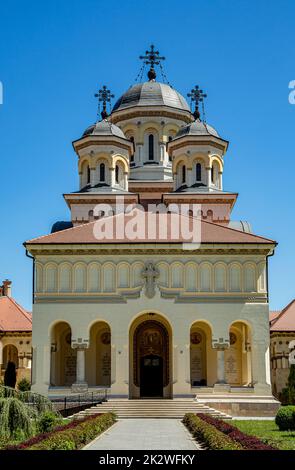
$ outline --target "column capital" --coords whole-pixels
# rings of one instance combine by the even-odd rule
[[[225,338],[214,339],[213,337],[212,342],[212,348],[218,350],[224,350],[229,348],[230,346],[230,342],[229,338]]]
[[[87,339],[77,338],[79,339],[72,339],[71,345],[72,349],[87,349],[89,346],[89,340]]]

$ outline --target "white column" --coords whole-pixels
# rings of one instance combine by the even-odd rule
[[[138,154],[137,152],[138,158],[138,164],[141,166],[143,163],[143,144],[139,144],[138,142],[137,147]]]
[[[207,175],[207,186],[210,187],[211,183],[211,167],[207,167],[206,169]]]
[[[113,187],[115,186],[115,170],[114,168],[110,168],[109,170],[110,174],[110,186]]]
[[[266,353],[268,348],[268,344],[262,340],[255,340],[252,344],[252,357],[253,365],[252,363],[253,377],[254,387],[258,392],[258,390],[264,393],[270,392],[270,385],[267,381],[267,376],[266,371],[270,366],[269,361]]]
[[[94,186],[96,182],[95,180],[96,172],[96,168],[90,168],[90,184],[92,188]]]
[[[223,172],[219,172],[219,189],[222,190],[223,188],[222,173]]]
[[[83,348],[77,348],[77,356],[76,375],[76,384],[85,384],[85,349]]]
[[[166,144],[162,142],[160,144],[160,165],[162,166],[166,164]]]
[[[129,394],[129,337],[127,329],[122,328],[122,323],[119,321],[112,324],[111,326],[112,356],[111,370],[112,372],[111,395],[114,397],[119,397],[128,398]]]
[[[186,182],[188,187],[191,187],[193,183],[192,182],[192,169],[187,169],[187,182]]]
[[[124,180],[123,182],[124,188],[127,192],[128,190],[128,173],[126,172],[124,172]]]
[[[226,383],[225,374],[225,351],[223,348],[217,350],[217,383],[220,384],[224,384]]]

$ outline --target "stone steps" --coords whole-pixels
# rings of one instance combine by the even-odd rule
[[[186,413],[206,413],[212,416],[227,419],[231,419],[231,416],[208,406],[198,402],[192,399],[182,400],[177,399],[173,400],[162,399],[158,400],[151,399],[129,400],[124,399],[120,400],[111,399],[111,400],[84,410],[74,415],[76,419],[80,419],[86,416],[102,413],[111,412],[115,412],[119,419],[128,418],[173,418],[182,419]]]

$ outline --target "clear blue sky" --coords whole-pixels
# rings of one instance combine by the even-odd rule
[[[270,294],[271,308],[280,309],[295,296],[294,267],[294,174],[295,144],[294,140],[295,106],[288,103],[288,83],[295,78],[294,56],[295,32],[295,1],[233,0],[182,1],[176,0],[144,1],[53,0],[49,1],[1,1],[0,32],[0,79],[4,88],[4,101],[0,108],[1,200],[0,279],[13,279],[13,296],[27,308],[31,308],[31,261],[26,258],[22,243],[27,239],[48,233],[53,221],[69,219],[69,212],[61,194],[79,189],[76,160],[71,144],[96,117],[96,105],[93,95],[99,85],[108,84],[117,97],[133,83],[140,66],[139,57],[153,41],[166,58],[165,70],[172,85],[184,95],[196,84],[200,84],[208,94],[206,105],[207,121],[216,127],[223,137],[231,141],[225,160],[224,189],[240,193],[232,218],[250,221],[256,233],[275,239],[279,242],[275,257],[270,259]]]

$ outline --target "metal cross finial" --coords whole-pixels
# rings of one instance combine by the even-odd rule
[[[144,61],[144,63],[148,65],[150,64],[151,66],[148,75],[149,80],[154,80],[156,77],[156,73],[154,69],[154,65],[159,65],[163,59],[165,61],[165,57],[159,55],[159,51],[156,51],[154,45],[152,45],[151,44],[149,52],[147,49],[145,56],[140,56],[139,58]]]
[[[199,103],[202,103],[207,96],[208,95],[204,93],[202,89],[201,90],[197,84],[191,91],[191,92],[186,95],[189,97],[190,97],[192,102],[195,102],[195,109],[193,114],[196,120],[200,118],[199,106]]]
[[[114,98],[114,94],[111,94],[111,91],[104,85],[94,96],[97,98],[99,103],[102,102],[103,106],[103,111],[102,109],[101,115],[102,119],[106,119],[108,116],[107,109],[106,111],[106,106],[108,102],[111,102],[111,98]]]

